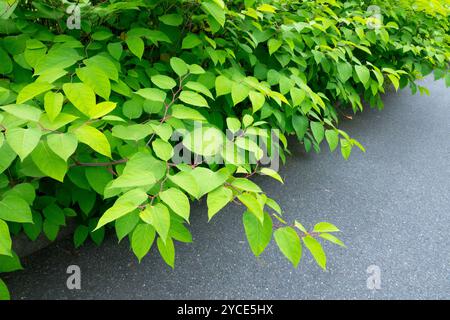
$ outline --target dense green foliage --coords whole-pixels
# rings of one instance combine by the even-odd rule
[[[73,241],[77,248],[89,239],[100,245],[107,227],[115,228],[119,241],[128,236],[132,250],[141,261],[154,243],[166,263],[175,267],[175,241],[190,242],[192,238],[188,228],[191,201],[206,197],[209,220],[231,201],[244,204],[243,224],[251,250],[258,257],[273,238],[283,254],[296,266],[302,257],[302,242],[321,267],[326,269],[326,257],[318,238],[344,246],[332,233],[340,230],[330,223],[320,222],[310,232],[299,223],[282,220],[282,209],[249,178],[258,173],[282,181],[273,166],[279,158],[284,162],[288,153],[287,135],[296,135],[307,151],[320,151],[324,139],[331,151],[339,148],[344,158],[348,158],[353,147],[364,148],[337,127],[340,113],[350,106],[354,112],[362,110],[364,101],[377,108],[384,107],[380,96],[390,84],[396,89],[410,86],[413,91],[428,92],[413,82],[434,71],[435,78],[444,78],[450,85],[449,64],[448,1],[336,1],[193,0],[79,1],[81,30],[68,27],[67,1],[21,1],[7,0],[0,4],[0,273],[21,269],[20,260],[11,248],[11,235],[23,232],[33,241],[42,233],[52,241],[69,218],[78,222]],[[182,163],[175,162],[181,146],[195,154]],[[0,296],[8,297],[6,286],[0,279]],[[368,4],[378,5],[375,11]]]

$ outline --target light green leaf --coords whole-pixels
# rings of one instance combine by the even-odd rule
[[[173,268],[174,268],[175,258],[175,250],[173,242],[171,238],[168,238],[165,243],[160,239],[162,238],[158,238],[157,241],[157,246],[161,256],[166,263]]]
[[[135,36],[134,36],[127,37],[126,42],[126,43],[129,49],[134,55],[140,59],[142,58],[144,51],[145,46],[144,41],[139,37]]]
[[[177,75],[181,77],[188,73],[188,65],[181,59],[177,57],[172,57],[170,60],[170,64],[172,68]]]
[[[213,216],[217,213],[223,208],[230,202],[232,201],[233,197],[233,193],[230,189],[223,186],[221,186],[216,189],[208,193],[207,199],[208,215],[208,220],[211,220]]]
[[[66,173],[68,169],[67,163],[63,160],[51,150],[47,144],[41,141],[37,146],[33,152],[31,153],[31,157],[33,161],[42,173],[58,181],[63,182]]]
[[[175,213],[183,218],[189,222],[190,209],[190,205],[189,200],[185,194],[179,190],[175,188],[170,188],[162,192],[159,195],[162,201],[168,205]]]
[[[163,75],[155,75],[151,77],[151,81],[157,86],[162,89],[169,90],[175,87],[177,82],[170,77]]]
[[[138,224],[133,232],[131,239],[131,246],[134,253],[140,262],[144,256],[148,253],[154,241],[155,237],[155,230],[152,226],[148,224],[142,223],[143,224]]]
[[[365,66],[361,65],[356,65],[355,68],[358,78],[365,87],[367,85],[369,80],[370,80],[370,73],[369,69]]]
[[[302,238],[303,241],[308,250],[310,251],[318,265],[323,269],[325,270],[326,268],[326,256],[320,243],[314,238],[310,236],[307,236]]]
[[[174,175],[169,175],[168,178],[169,180],[196,198],[200,198],[200,189],[196,180],[193,176],[192,172],[185,172],[181,171]]]
[[[236,188],[241,190],[246,191],[257,193],[258,193],[262,192],[261,188],[256,184],[250,180],[245,178],[236,178],[232,181],[231,185]]]
[[[231,80],[226,77],[222,75],[221,75],[216,78],[215,83],[216,97],[220,97],[219,96],[231,93],[231,91],[233,83]]]
[[[179,14],[165,14],[167,15],[160,16],[158,19],[162,22],[167,25],[174,26],[178,26],[182,24],[183,22],[183,17]]]
[[[166,206],[161,203],[159,203],[153,206],[150,205],[146,207],[146,209],[140,212],[140,216],[143,221],[149,224],[151,224],[162,239],[165,244],[166,242],[170,227],[170,213]]]
[[[79,77],[82,82],[86,84],[93,89],[95,93],[106,100],[108,100],[111,92],[111,86],[110,81],[108,77],[102,69],[96,66],[89,65],[83,68],[78,68],[76,71],[77,76]]]
[[[201,6],[204,11],[205,12],[213,17],[217,23],[223,27],[225,23],[225,11],[221,7],[216,4],[215,3],[202,1]]]
[[[25,86],[22,90],[18,93],[16,101],[17,104],[22,104],[27,101],[47,91],[48,91],[54,87],[53,85],[45,82],[35,82]]]
[[[178,119],[183,120],[205,121],[206,121],[206,119],[201,113],[194,109],[187,107],[183,105],[177,104],[178,105],[174,105],[170,108],[171,110],[171,116]]]
[[[63,133],[61,134],[51,134],[47,136],[47,144],[51,150],[65,161],[76,151],[78,144],[77,138],[74,134],[70,133]]]
[[[336,65],[337,69],[337,75],[339,79],[343,82],[346,82],[352,75],[352,66],[347,62],[341,62]]]
[[[249,193],[243,193],[237,196],[240,201],[246,206],[251,213],[255,215],[256,219],[257,218],[262,224],[264,220],[264,210],[263,212],[264,207],[263,206],[253,194]]]
[[[148,199],[147,194],[143,190],[139,189],[133,189],[124,194],[117,199],[112,207],[107,210],[101,217],[98,222],[97,226],[94,231],[102,227],[108,223],[114,221],[138,208],[142,203]]]
[[[195,92],[191,91],[188,91],[184,90],[185,91],[182,91],[179,97],[180,100],[188,104],[201,107],[209,107],[207,102],[205,98],[204,98],[199,94]]]
[[[145,99],[158,102],[164,102],[166,98],[166,93],[163,91],[159,89],[155,88],[143,88],[145,89],[141,89],[136,92],[135,93]]]
[[[0,109],[2,109],[8,113],[20,119],[36,122],[38,122],[41,116],[42,112],[43,111],[39,109],[25,104],[15,104],[11,105],[1,106]]]
[[[87,85],[83,83],[64,83],[63,88],[65,94],[72,104],[80,111],[89,117],[93,110],[95,110],[96,104],[96,97],[94,91]]]
[[[12,244],[11,236],[10,236],[8,224],[4,221],[0,219],[0,255],[3,255],[12,256],[11,248]]]
[[[190,33],[183,39],[182,44],[182,49],[191,49],[201,44],[202,44],[202,42],[200,38],[195,34]]]
[[[345,248],[346,247],[345,245],[340,239],[333,235],[328,233],[322,233],[318,236],[326,240],[343,247]]]
[[[152,146],[155,153],[161,160],[167,161],[172,158],[174,154],[174,150],[171,144],[161,139],[157,138],[152,142]]]
[[[44,107],[51,122],[52,120],[52,123],[55,119],[60,113],[62,109],[64,97],[61,93],[55,93],[50,91],[45,94],[44,99]]]
[[[265,97],[262,93],[254,91],[250,91],[249,93],[249,97],[252,104],[252,108],[253,112],[254,113],[261,109],[263,106],[265,102]]]
[[[248,241],[251,249],[255,256],[259,256],[265,249],[270,242],[272,237],[272,220],[270,216],[266,213],[264,213],[264,219],[262,224],[251,212],[246,211],[243,216],[243,222],[246,235]]]
[[[314,227],[313,232],[336,232],[340,231],[336,226],[330,223],[326,222],[318,222]]]
[[[245,85],[243,83],[235,82],[232,84],[231,93],[234,106],[235,105],[241,102],[246,99],[249,95],[249,88]]]
[[[33,223],[32,214],[29,205],[25,200],[18,196],[14,195],[8,195],[3,198],[0,202],[0,219],[7,221],[21,223]]]
[[[89,146],[94,150],[99,153],[108,157],[111,158],[111,152],[110,145],[106,137],[102,132],[95,128],[88,125],[83,125],[83,126],[76,128],[73,132],[77,138],[79,142],[83,143]]]
[[[39,142],[42,135],[41,129],[37,128],[30,128],[26,129],[20,128],[14,128],[6,131],[6,140],[10,146],[19,156],[22,161],[33,151]]]
[[[329,145],[330,151],[334,151],[338,145],[339,143],[339,135],[337,131],[335,130],[329,129],[325,131],[325,136],[327,141]]]
[[[277,229],[274,233],[274,237],[277,244],[280,250],[293,265],[296,269],[299,263],[301,258],[302,250],[300,239],[297,233],[293,228],[289,227],[284,227]]]
[[[271,38],[270,40],[269,38],[268,44],[269,54],[271,55],[275,52],[281,47],[282,43],[282,41],[277,39]]]
[[[279,174],[274,170],[270,168],[264,167],[260,169],[260,172],[261,174],[269,176],[277,180],[283,184],[284,184],[283,180]]]
[[[325,133],[323,124],[319,122],[310,122],[311,130],[316,141],[320,144],[322,141],[324,137],[324,133]]]

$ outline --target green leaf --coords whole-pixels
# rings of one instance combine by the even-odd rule
[[[220,170],[215,172],[207,168],[197,167],[192,171],[192,175],[196,180],[200,190],[199,197],[200,197],[224,184],[229,177],[229,173],[225,170]]]
[[[147,194],[143,190],[139,189],[134,189],[129,191],[118,198],[112,207],[105,212],[101,217],[94,231],[102,227],[108,223],[114,221],[138,208],[142,203],[148,199]]]
[[[195,178],[193,177],[192,172],[186,172],[180,171],[182,172],[179,172],[175,175],[169,175],[168,178],[169,180],[184,190],[188,193],[196,198],[200,198],[200,189],[197,182]]]
[[[8,289],[6,285],[2,279],[0,279],[0,301],[3,300],[10,300],[10,294]],[[0,70],[1,72],[1,68]]]
[[[70,133],[63,133],[59,134],[58,133],[54,134],[47,135],[47,143],[50,149],[58,156],[65,161],[76,151],[78,144],[77,138],[74,134]]]
[[[0,255],[5,255],[12,256],[11,248],[12,244],[12,242],[9,231],[9,228],[6,222],[0,219]]]
[[[252,108],[253,112],[254,113],[261,109],[263,106],[265,102],[265,98],[263,94],[259,92],[254,91],[250,91],[249,93],[249,97],[252,104]]]
[[[258,193],[262,192],[261,188],[256,184],[250,180],[246,178],[236,178],[232,181],[231,185],[236,188],[241,190],[246,191],[257,193]]]
[[[334,151],[338,145],[339,143],[339,135],[337,131],[335,130],[329,129],[325,131],[325,136],[327,141],[329,145],[330,151]]]
[[[31,223],[33,222],[32,218],[32,214],[28,203],[22,198],[15,195],[8,195],[3,198],[0,202],[0,219],[7,221],[21,223]]]
[[[235,82],[232,84],[231,93],[234,106],[235,105],[241,102],[246,99],[249,95],[249,88],[245,85],[241,83],[237,82]]]
[[[261,174],[269,176],[277,180],[283,184],[284,184],[283,180],[279,174],[274,170],[270,168],[264,167],[265,168],[261,168],[260,172]]]
[[[221,75],[216,78],[215,83],[216,97],[217,97],[231,93],[231,91],[233,83],[231,80],[226,77],[222,75]]]
[[[349,157],[351,153],[352,147],[351,143],[348,140],[344,139],[340,139],[341,147],[341,153],[345,160],[346,158],[346,161]]]
[[[259,256],[265,249],[271,240],[272,234],[272,220],[270,216],[266,213],[264,213],[264,219],[262,223],[252,214],[246,211],[243,216],[243,222],[246,235],[251,249],[255,256]]]
[[[33,152],[31,153],[31,157],[33,161],[42,173],[58,181],[63,182],[66,173],[68,169],[67,163],[54,153],[47,144],[41,141],[37,146]]]
[[[270,40],[269,38],[268,44],[269,54],[271,55],[275,52],[281,47],[282,43],[282,41],[277,39],[271,38]]]
[[[83,83],[65,83],[63,86],[64,93],[72,104],[80,111],[85,115],[90,116],[91,112],[96,109],[96,97],[93,89],[87,85]]]
[[[201,93],[206,96],[214,100],[214,98],[212,94],[208,88],[206,86],[199,82],[192,81],[188,81],[184,86],[184,87],[192,90],[196,92]]]
[[[32,205],[35,199],[36,195],[35,189],[33,185],[30,183],[19,183],[21,184],[16,184],[13,188],[8,190],[9,191],[4,192],[3,196],[5,197],[8,195],[13,195],[21,197],[24,200],[30,205]]]
[[[0,273],[12,272],[15,271],[19,270],[23,270],[23,268],[20,262],[19,258],[15,252],[13,251],[11,256],[4,255],[0,255]]]
[[[157,138],[152,142],[152,146],[156,156],[162,160],[167,161],[171,159],[174,154],[174,150],[171,144],[161,139]]]
[[[169,90],[173,88],[177,85],[176,81],[174,80],[170,77],[163,75],[155,75],[151,77],[151,81],[157,86],[162,89]]]
[[[157,18],[162,22],[167,25],[174,26],[178,26],[182,24],[183,22],[183,17],[179,14],[168,14],[164,15]]]
[[[117,237],[119,242],[133,231],[139,222],[140,220],[139,214],[139,210],[135,210],[121,217],[115,221],[115,229]]]
[[[140,213],[140,218],[145,222],[152,225],[156,231],[162,239],[165,244],[166,242],[170,227],[170,223],[171,219],[170,217],[170,213],[167,207],[161,203],[159,203],[153,206],[149,205]]]
[[[0,174],[6,170],[11,164],[15,159],[17,155],[16,154],[7,143],[2,143],[4,144],[0,144]],[[2,133],[1,135],[0,133],[0,137],[3,137]]]
[[[18,93],[16,101],[17,104],[22,104],[27,101],[47,91],[51,90],[54,86],[51,84],[44,82],[35,82],[25,86],[22,90]]]
[[[338,74],[337,75],[339,79],[343,82],[346,82],[352,75],[352,66],[347,62],[341,62],[336,65]]]
[[[195,34],[190,33],[183,39],[182,44],[182,49],[191,49],[201,44],[202,44],[202,42],[200,38]]]
[[[79,142],[83,143],[89,146],[94,150],[99,153],[108,157],[111,158],[111,152],[110,145],[107,138],[102,132],[95,128],[88,125],[83,125],[83,126],[76,128],[73,132],[77,138]]]
[[[294,114],[292,118],[292,124],[296,133],[298,140],[302,140],[308,130],[309,122],[308,118],[302,115]]]
[[[111,92],[111,86],[110,81],[108,77],[102,69],[96,66],[89,65],[83,68],[78,68],[76,71],[77,76],[79,77],[82,82],[86,84],[93,89],[95,93],[106,100],[108,100]]]
[[[73,237],[74,244],[75,248],[78,248],[85,242],[89,235],[89,227],[88,227],[84,225],[79,225],[75,230]]]
[[[28,105],[22,104],[13,104],[15,105],[11,105],[1,106],[0,109],[2,109],[8,113],[20,119],[36,122],[38,122],[42,114],[42,110],[39,109]]]
[[[64,97],[61,93],[55,93],[50,91],[45,94],[44,99],[44,107],[49,119],[53,122],[60,113],[62,109]]]
[[[151,225],[142,223],[137,225],[131,237],[131,246],[134,253],[140,262],[144,256],[148,253],[154,241],[155,237],[155,229]]]
[[[43,214],[45,218],[53,224],[59,226],[64,226],[65,224],[65,214],[63,210],[57,205],[53,203],[52,203],[43,210]]]
[[[294,108],[295,107],[300,106],[304,100],[306,96],[306,94],[304,90],[297,88],[293,87],[290,89],[290,93]]]
[[[322,123],[318,122],[310,122],[311,130],[316,141],[320,144],[322,141],[324,137],[324,126]]]
[[[263,206],[253,194],[249,193],[243,193],[237,196],[240,201],[247,207],[249,211],[257,217],[262,224],[264,220],[264,210],[263,212],[264,207]]]
[[[358,78],[363,85],[365,86],[367,85],[369,80],[370,80],[370,72],[368,68],[362,65],[356,65],[355,68]]]
[[[162,238],[158,238],[157,241],[157,246],[161,256],[166,263],[173,268],[174,268],[175,260],[175,250],[173,242],[171,238],[168,238],[165,242],[160,239]]]
[[[221,186],[216,189],[208,193],[207,199],[208,215],[208,220],[211,220],[213,216],[217,213],[223,208],[230,202],[232,201],[233,197],[233,193],[230,189],[223,186]]]
[[[310,251],[318,265],[323,269],[326,270],[326,256],[320,243],[314,238],[310,236],[307,236],[302,238],[303,241],[308,250]]]
[[[96,192],[101,195],[105,194],[104,193],[105,188],[109,182],[113,179],[113,175],[112,174],[108,169],[109,168],[102,167],[98,166],[100,167],[86,167],[85,169],[85,173],[87,180],[89,184],[94,190]]]
[[[301,258],[302,250],[300,239],[297,233],[293,228],[289,227],[283,227],[278,229],[274,233],[274,237],[277,244],[281,251],[285,256],[293,265],[296,269],[299,263]]]
[[[314,227],[313,232],[336,232],[340,231],[336,226],[330,223],[326,222],[318,222]]]
[[[188,65],[181,59],[177,57],[172,57],[170,60],[170,64],[172,68],[177,75],[181,77],[188,73]]]
[[[136,92],[135,93],[145,99],[157,102],[164,102],[166,98],[166,93],[163,91],[159,89],[155,88],[143,88],[145,89],[141,89]]]
[[[201,113],[194,109],[187,107],[183,105],[177,104],[178,105],[174,105],[170,108],[171,110],[171,116],[178,119],[183,120],[205,121],[206,121],[206,119]]]
[[[195,153],[200,155],[207,156],[213,156],[220,153],[226,138],[223,133],[223,132],[213,127],[203,127],[203,126],[195,129],[186,135],[183,140],[183,144],[186,148]]]
[[[213,17],[217,23],[223,27],[225,23],[225,13],[224,9],[223,9],[215,3],[202,1],[201,6],[204,11],[205,12]]]
[[[139,37],[135,36],[134,36],[127,37],[126,42],[126,43],[129,49],[134,55],[140,59],[142,59],[145,47],[144,41]]]
[[[189,200],[185,194],[179,190],[175,188],[170,188],[164,191],[159,194],[159,196],[163,202],[167,204],[175,213],[183,218],[188,222],[189,222],[190,209],[190,205]]]
[[[39,142],[41,137],[42,133],[41,129],[37,128],[30,128],[26,129],[20,128],[14,128],[6,131],[6,140],[10,146],[19,156],[22,161],[35,149]]]
[[[327,233],[322,233],[318,236],[324,239],[340,246],[346,248],[345,244],[338,238],[335,236],[331,234]]]
[[[192,91],[188,91],[184,90],[185,91],[182,91],[179,97],[180,100],[188,104],[189,104],[200,107],[209,107],[208,103],[205,98],[204,98],[199,94],[197,93]]]

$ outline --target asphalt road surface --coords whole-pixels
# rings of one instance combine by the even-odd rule
[[[205,202],[194,204],[191,215],[191,230],[195,241],[191,244],[176,244],[176,270],[165,265],[155,249],[139,265],[130,250],[127,242],[118,245],[115,236],[109,236],[101,247],[89,244],[76,251],[72,250],[70,241],[59,242],[23,260],[26,271],[9,274],[5,278],[14,299],[402,299],[450,299],[450,92],[442,81],[434,82],[430,77],[421,83],[430,89],[431,96],[411,95],[409,90],[386,94],[384,111],[367,110],[340,125],[367,148],[365,154],[355,149],[349,161],[344,161],[338,152],[332,154],[324,147],[321,154],[303,153],[301,145],[291,144],[293,155],[280,171],[286,182],[284,186],[267,177],[256,178],[267,193],[280,202],[288,221],[299,220],[308,228],[320,221],[331,221],[342,230],[341,237],[347,245],[347,249],[330,244],[324,246],[328,256],[328,270],[324,273],[305,250],[298,269],[293,269],[272,243],[258,260],[253,256],[246,241],[241,220],[243,208],[236,205],[229,206],[208,223]],[[82,290],[68,290],[66,286],[68,265],[77,265],[81,267]],[[367,267],[377,265],[381,272],[381,289],[372,291],[367,288]]]

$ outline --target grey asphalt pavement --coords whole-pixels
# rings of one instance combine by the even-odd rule
[[[331,154],[325,147],[321,154],[304,153],[298,144],[291,145],[292,155],[280,172],[285,180],[285,186],[267,177],[258,177],[257,182],[284,207],[286,219],[290,221],[297,219],[309,228],[319,221],[331,221],[342,230],[341,237],[347,245],[347,250],[328,243],[324,246],[328,256],[328,270],[324,273],[305,250],[298,269],[293,269],[272,242],[260,258],[256,259],[251,253],[246,241],[241,220],[243,208],[236,205],[229,206],[208,223],[205,203],[197,203],[192,207],[191,228],[194,240],[193,244],[177,244],[175,271],[166,266],[155,249],[139,265],[130,251],[128,243],[124,242],[118,245],[115,236],[109,236],[101,247],[89,244],[74,252],[70,241],[59,242],[25,259],[26,270],[7,275],[5,279],[15,299],[356,299],[450,299],[450,92],[443,82],[428,78],[422,83],[430,89],[431,96],[410,95],[410,89],[385,95],[385,111],[367,110],[340,125],[366,147],[366,153],[355,150],[348,161],[344,161],[338,153]],[[69,265],[79,265],[82,273],[82,289],[70,291],[66,287],[66,270]],[[381,290],[368,290],[366,283],[368,276],[367,267],[375,264],[381,269]]]

